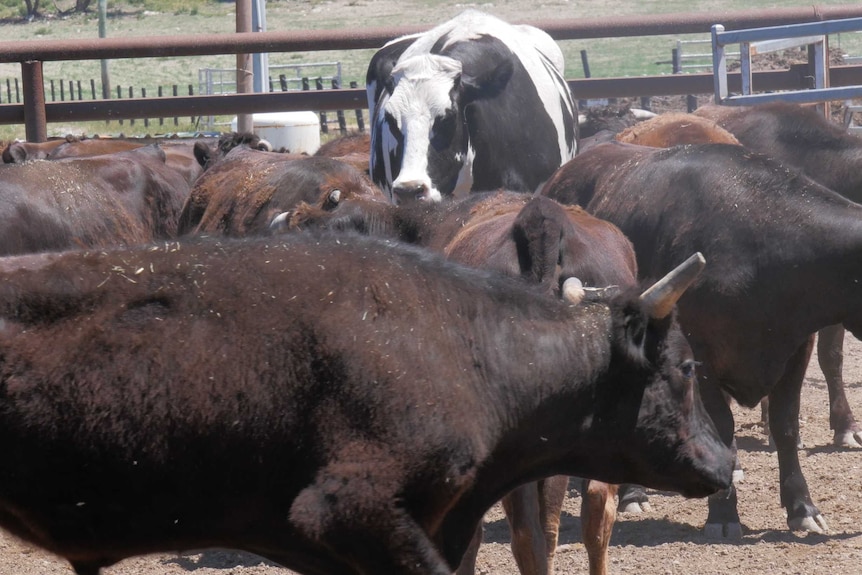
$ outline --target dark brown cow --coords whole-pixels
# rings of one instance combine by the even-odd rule
[[[215,239],[92,253],[71,252],[0,260],[0,374],[3,398],[0,411],[0,526],[69,560],[78,575],[97,575],[102,568],[130,556],[166,550],[230,547],[250,551],[304,574],[365,573],[450,575],[488,508],[517,485],[555,474],[589,476],[616,483],[634,481],[700,498],[729,485],[733,461],[704,410],[696,384],[694,357],[674,318],[673,305],[701,266],[685,266],[680,278],[662,282],[640,295],[629,290],[608,300],[575,305],[536,293],[514,279],[456,264],[424,250],[344,233],[331,237],[295,233],[290,239]]]
[[[154,142],[106,138],[79,138],[67,135],[66,139],[39,143],[16,142],[3,152],[4,163],[22,163],[29,160],[40,159],[52,160],[95,156],[130,150],[152,144]],[[168,139],[159,143],[165,152],[167,165],[179,171],[191,186],[202,172],[202,168],[193,152],[193,146],[201,140],[185,141]]]
[[[697,110],[696,114],[715,122],[736,136],[745,147],[771,156],[796,169],[857,203],[862,203],[862,140],[827,119],[814,108],[781,102],[777,102],[751,107],[706,106]],[[843,376],[843,347],[845,330],[840,324],[821,329],[818,333],[818,361],[826,380],[829,393],[830,425],[834,432],[834,443],[840,447],[862,448],[862,428],[855,419],[845,394]]]
[[[272,146],[268,141],[261,139],[258,135],[251,133],[247,133],[230,132],[221,135],[216,142],[196,142],[194,148],[194,154],[201,167],[205,170],[223,158],[228,152],[237,147],[244,146],[251,149],[268,152],[273,152]]]
[[[733,441],[733,417],[723,393],[751,408],[769,394],[770,425],[778,453],[781,502],[791,529],[822,531],[826,522],[812,501],[799,464],[797,449],[800,390],[815,331],[840,322],[856,334],[862,334],[862,283],[856,280],[862,276],[862,207],[778,162],[740,146],[717,144],[679,146],[666,150],[614,143],[595,146],[565,166],[543,191],[560,202],[580,204],[595,215],[617,224],[635,245],[641,275],[659,276],[682,251],[702,250],[712,265],[680,302],[680,317],[704,370],[701,384],[710,412],[728,446]],[[732,536],[741,533],[734,490],[725,497],[711,498],[706,532]]]
[[[332,209],[344,200],[356,196],[366,196],[383,199],[383,195],[363,173],[346,163],[327,157],[305,156],[259,151],[243,145],[231,149],[218,161],[208,166],[193,187],[180,219],[180,234],[217,233],[232,236],[258,235],[268,233],[274,216],[294,208],[303,201],[327,210]]]
[[[557,292],[566,278],[577,277],[590,286],[631,286],[636,282],[637,274],[634,251],[630,243],[615,226],[591,216],[576,206],[564,206],[547,198],[512,192],[472,193],[465,199],[443,203],[410,204],[402,206],[360,199],[344,202],[337,210],[327,211],[301,205],[292,216],[291,225],[296,228],[324,226],[332,229],[353,230],[420,244],[443,253],[450,259],[479,268],[489,269],[524,278],[541,288],[542,293]],[[552,573],[559,528],[560,513],[568,485],[568,476],[557,476],[519,487],[504,497],[502,503],[511,527],[513,552],[522,575],[542,575]],[[588,480],[584,485],[581,516],[591,575],[605,575],[610,534],[615,517],[616,486]],[[457,571],[458,575],[472,575],[482,536],[480,528]]]
[[[67,142],[62,144],[51,151],[46,158],[50,160],[108,154],[135,149],[150,144],[145,141],[140,141],[106,138],[92,138]],[[165,153],[167,165],[179,171],[191,186],[201,174],[203,170],[194,153],[194,146],[204,143],[200,140],[182,141],[168,139],[159,143]]]
[[[4,223],[0,228],[0,255],[89,247],[102,247],[150,242],[156,238],[175,238],[179,213],[189,193],[189,185],[177,172],[165,165],[165,153],[157,146],[148,146],[140,149],[108,155],[52,161],[41,160],[0,166],[0,217]]]

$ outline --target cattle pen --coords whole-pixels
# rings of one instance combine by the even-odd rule
[[[0,42],[0,63],[18,63],[21,67],[23,103],[0,104],[0,124],[24,124],[28,142],[46,141],[48,123],[231,114],[251,114],[259,112],[314,110],[324,111],[353,110],[366,107],[366,94],[362,88],[309,91],[255,93],[241,89],[238,94],[115,99],[57,102],[46,102],[42,63],[52,61],[179,57],[184,56],[335,50],[373,49],[398,36],[424,31],[428,25],[331,30],[161,36],[142,38],[108,38],[19,42]],[[725,12],[704,12],[616,18],[612,21],[590,18],[527,22],[546,31],[556,40],[709,33],[712,25],[719,23],[729,30],[862,17],[862,5],[846,5]],[[588,99],[704,94],[713,92],[713,73],[692,73],[675,75],[570,79],[569,84],[578,98]],[[795,90],[809,87],[811,74],[810,66],[800,65],[787,70],[756,72],[753,78],[761,90]],[[829,79],[831,87],[862,85],[862,65],[830,66]],[[739,73],[730,73],[726,79],[730,90],[739,91],[742,81]]]

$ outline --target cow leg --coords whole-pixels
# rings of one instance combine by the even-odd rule
[[[382,453],[379,457],[368,460],[338,459],[319,472],[315,482],[302,490],[291,505],[289,520],[302,535],[328,548],[343,564],[348,565],[357,573],[381,573],[407,575],[451,575],[452,569],[423,529],[404,509],[397,507],[399,484],[378,472],[380,468],[397,467],[396,463]],[[463,525],[467,534],[475,532],[476,524]],[[375,449],[363,446],[365,452]],[[346,446],[345,451],[349,454],[351,446]]]
[[[649,503],[645,488],[643,486],[632,484],[623,484],[618,487],[618,499],[617,512],[622,513],[641,513],[645,511],[651,511],[651,507]]]
[[[828,527],[820,512],[811,500],[808,486],[802,473],[797,450],[798,434],[798,422],[802,382],[814,343],[814,335],[806,343],[797,350],[788,362],[786,370],[770,394],[769,414],[770,428],[775,443],[778,456],[781,505],[787,510],[787,522],[790,529],[822,533]]]
[[[71,561],[72,568],[76,575],[99,575],[102,564],[98,563],[85,562],[81,562]]]
[[[540,518],[545,537],[548,574],[552,575],[554,571],[554,559],[558,541],[560,521],[562,509],[568,489],[569,481],[569,476],[553,476],[540,481]]]
[[[720,491],[708,498],[709,511],[704,530],[705,535],[710,538],[717,538],[740,539],[742,534],[740,521],[738,513],[736,487],[732,484],[728,489]],[[728,398],[716,384],[712,383],[716,378],[704,373],[700,380],[701,395],[705,406],[716,427],[719,435],[726,445],[735,451],[734,430],[734,420]]]
[[[843,378],[843,348],[845,333],[843,325],[838,324],[821,329],[818,333],[817,345],[819,365],[825,377],[829,394],[830,427],[834,432],[833,443],[839,447],[858,448],[862,447],[862,428],[857,423],[847,400]]]
[[[455,575],[474,575],[476,562],[478,555],[479,549],[483,540],[484,534],[483,524],[480,522],[475,531],[469,546],[462,558],[457,570],[455,571]]]
[[[540,497],[540,487],[538,482],[532,482],[520,486],[503,497],[502,504],[511,529],[512,540],[511,547],[521,575],[548,575],[548,551],[543,528],[541,524]]]
[[[616,504],[615,497],[618,491],[618,486],[597,481],[584,479],[582,493],[581,518],[584,544],[588,555],[589,565],[589,575],[607,575],[608,555],[609,542],[616,516]]]

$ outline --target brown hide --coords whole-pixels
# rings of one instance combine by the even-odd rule
[[[254,150],[241,145],[227,153],[224,158],[207,168],[195,183],[181,217],[180,234],[216,233],[231,236],[257,235],[267,233],[274,216],[294,208],[302,201],[325,210],[333,209],[341,201],[358,196],[367,196],[382,199],[382,194],[365,175],[348,164],[331,158],[302,156]]]
[[[68,136],[64,139],[57,139],[39,143],[23,142],[10,142],[5,148],[2,153],[2,158],[4,163],[22,163],[29,160],[44,159],[55,149],[68,141],[73,141],[77,139],[72,136]]]
[[[346,162],[362,172],[367,174],[369,169],[370,155],[370,133],[366,132],[351,132],[335,138],[323,144],[315,153],[316,156],[322,156],[334,158]]]
[[[0,170],[0,213],[5,224],[0,232],[0,253],[5,255],[49,250],[134,244],[175,237],[179,212],[189,193],[188,183],[165,164],[165,153],[156,147],[152,146],[137,150],[102,156],[51,161],[41,160],[5,165]]]
[[[677,145],[711,143],[740,144],[738,140],[729,132],[714,122],[701,117],[690,114],[678,113],[665,113],[627,128],[615,136],[615,140],[622,142],[653,147],[665,148]]]

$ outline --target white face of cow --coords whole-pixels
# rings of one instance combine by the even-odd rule
[[[382,98],[380,103],[386,124],[382,131],[382,140],[387,172],[392,175],[391,199],[395,204],[417,200],[440,201],[443,195],[468,191],[471,185],[469,161],[472,155],[466,147],[462,122],[456,101],[462,67],[459,61],[439,55],[422,55],[406,59],[392,70],[393,89],[387,98]],[[387,164],[400,157],[400,166]]]

